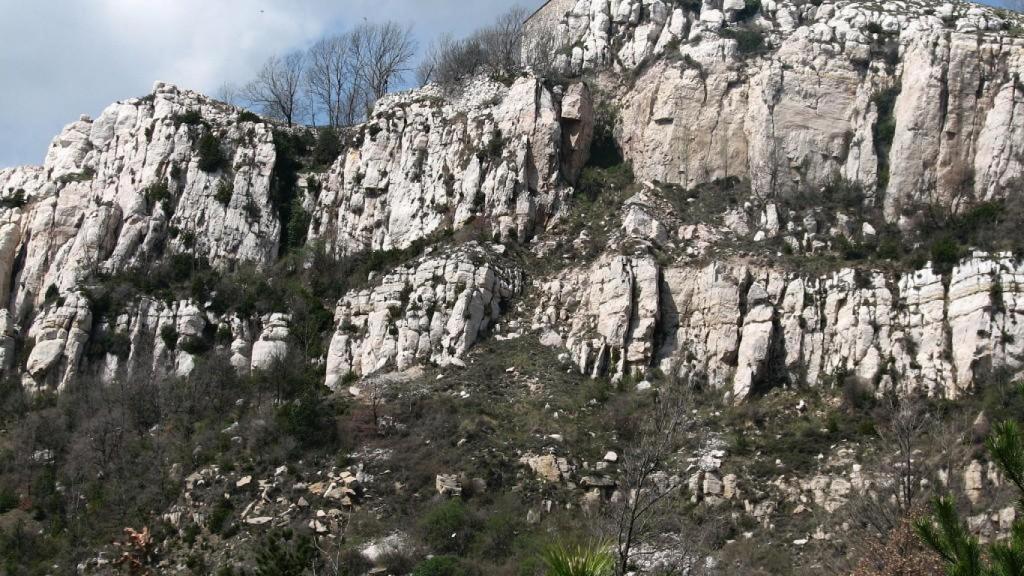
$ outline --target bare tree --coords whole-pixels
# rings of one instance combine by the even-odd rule
[[[456,42],[453,36],[449,33],[445,33],[431,42],[426,51],[416,71],[416,81],[421,86],[426,85],[436,80],[438,71],[444,54],[450,51],[452,45]]]
[[[501,78],[510,78],[522,70],[522,63],[524,23],[529,11],[519,6],[515,6],[500,16],[494,24],[478,30],[466,38],[456,39],[446,33],[432,43],[417,71],[417,79],[422,84],[433,82],[444,85],[455,83],[468,77],[484,73]]]
[[[866,463],[864,469],[869,472],[864,491],[853,496],[847,505],[845,521],[848,526],[845,539],[853,552],[849,557],[836,557],[836,570],[847,573],[855,566],[858,574],[915,574],[932,573],[910,568],[919,564],[928,565],[927,556],[912,532],[912,521],[923,513],[925,500],[930,495],[924,492],[929,484],[924,481],[934,474],[936,463],[927,460],[921,449],[934,443],[943,434],[936,420],[928,413],[920,399],[892,394],[883,399],[877,425],[878,445],[884,449],[873,462]],[[954,441],[941,443],[952,452],[957,452]]]
[[[621,458],[619,485],[622,497],[609,509],[616,555],[616,575],[625,575],[638,547],[660,532],[660,521],[666,517],[668,499],[677,492],[682,483],[677,477],[670,477],[667,472],[672,455],[678,450],[684,430],[688,393],[684,393],[680,386],[666,386],[666,391],[657,397],[647,416],[629,433],[630,438]]]
[[[530,11],[521,6],[515,5],[499,17],[495,23],[481,31],[478,35],[487,57],[487,63],[491,74],[507,77],[514,75],[521,69],[521,60],[524,25]]]
[[[304,55],[300,52],[292,52],[282,57],[272,56],[265,63],[255,79],[246,86],[244,93],[245,97],[252,105],[260,107],[266,115],[283,120],[291,127],[300,114],[302,102],[302,91],[304,64]]]
[[[461,40],[455,40],[449,34],[438,39],[432,46],[418,72],[419,78],[423,83],[432,82],[443,85],[449,85],[482,72],[487,64],[487,55],[479,36],[475,35]]]
[[[309,93],[319,107],[326,112],[329,125],[339,127],[352,124],[359,118],[362,101],[361,97],[364,92],[360,85],[355,36],[352,32],[322,39],[312,46],[308,52],[306,78]]]
[[[887,398],[885,402],[886,419],[878,431],[884,446],[892,446],[895,450],[892,467],[895,485],[895,494],[898,507],[904,515],[912,509],[918,499],[925,470],[920,458],[915,458],[921,439],[931,419],[929,414],[922,408],[922,402],[902,396]]]
[[[416,53],[416,46],[411,27],[403,27],[393,21],[379,24],[362,24],[351,32],[358,79],[374,102],[389,92],[393,86],[402,80],[406,72],[410,71],[410,65]]]
[[[234,82],[226,81],[221,84],[216,93],[216,98],[221,101],[233,105],[237,105],[240,101],[240,89]]]

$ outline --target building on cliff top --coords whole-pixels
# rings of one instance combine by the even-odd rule
[[[564,16],[571,10],[575,3],[575,0],[549,0],[535,11],[525,22],[524,32],[528,37],[542,31],[552,31],[556,32]]]

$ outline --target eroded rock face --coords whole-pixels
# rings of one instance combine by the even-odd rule
[[[568,71],[611,70],[613,78],[637,73],[617,94],[623,150],[639,178],[692,186],[733,175],[751,180],[755,194],[766,197],[817,188],[839,177],[880,192],[890,222],[922,203],[957,207],[965,198],[986,199],[1005,196],[1021,173],[1021,160],[1012,150],[1021,133],[1019,89],[1013,79],[1021,72],[1024,42],[1013,34],[1022,17],[974,5],[897,2],[880,5],[847,0],[816,5],[767,1],[756,14],[747,13],[738,1],[705,1],[696,12],[663,0],[579,0],[563,8],[558,36],[565,48],[560,66]],[[762,50],[752,43],[755,37],[765,44]]]
[[[151,95],[114,104],[94,120],[85,117],[67,126],[52,143],[43,166],[0,171],[0,196],[20,194],[25,205],[2,210],[0,229],[0,278],[14,278],[13,285],[0,284],[0,298],[12,300],[12,311],[19,320],[40,304],[50,285],[63,294],[73,291],[88,272],[120,272],[170,251],[208,258],[215,266],[227,266],[242,262],[267,263],[276,256],[279,226],[268,197],[275,154],[270,127],[259,122],[238,123],[237,110],[200,95],[158,82]],[[215,135],[225,161],[217,170],[201,171],[198,144],[203,133]],[[215,198],[218,187],[227,186],[233,191],[227,205]]]
[[[269,316],[261,321],[245,321],[236,316],[220,316],[206,311],[191,300],[167,302],[146,298],[125,305],[111,320],[97,321],[92,314],[90,301],[81,293],[74,293],[62,302],[46,305],[26,333],[32,345],[23,382],[32,389],[54,388],[59,390],[86,373],[102,382],[173,376],[186,377],[194,371],[200,355],[219,347],[232,352],[232,363],[241,371],[248,371],[254,343],[264,342],[282,330],[280,317]]]
[[[558,333],[580,370],[591,374],[640,372],[656,367],[669,374],[702,379],[742,400],[757,388],[791,382],[813,385],[852,378],[870,390],[918,391],[945,397],[956,397],[993,367],[1019,368],[1023,330],[1015,319],[1021,312],[1020,275],[1024,269],[1012,256],[977,253],[954,269],[948,285],[928,268],[890,278],[882,274],[845,269],[824,277],[813,277],[735,262],[717,262],[705,265],[660,266],[650,257],[607,256],[588,267],[570,271],[539,286],[543,295],[535,319],[538,327]]]
[[[462,363],[464,355],[498,319],[505,304],[522,289],[522,272],[496,257],[486,245],[467,244],[436,255],[427,256],[413,264],[401,267],[384,276],[375,286],[346,295],[338,304],[335,314],[336,328],[327,358],[327,385],[334,388],[340,385],[348,374],[362,376],[385,370],[403,370],[416,363],[430,361],[442,365]]]
[[[370,121],[361,130],[361,143],[348,149],[325,176],[325,186],[314,206],[310,238],[323,239],[338,254],[402,248],[434,234],[460,228],[477,217],[486,218],[496,238],[523,242],[542,230],[563,211],[574,181],[587,158],[593,127],[593,109],[588,89],[582,84],[571,84],[562,99],[534,77],[523,77],[508,87],[493,81],[478,79],[466,84],[463,94],[448,100],[437,87],[389,96],[379,102]]]
[[[272,125],[239,117],[239,110],[194,93],[158,82],[151,95],[114,104],[94,120],[85,116],[66,127],[49,148],[44,166],[0,170],[0,298],[8,308],[0,318],[0,355],[8,368],[18,344],[29,347],[27,378],[32,386],[66,386],[87,363],[100,362],[107,377],[157,369],[184,375],[194,368],[194,355],[164,344],[160,332],[196,339],[209,327],[231,333],[231,361],[239,371],[265,368],[287,351],[288,311],[261,318],[214,318],[199,304],[161,304],[144,297],[115,322],[105,320],[93,327],[90,301],[79,292],[88,277],[127,272],[158,259],[183,254],[209,261],[216,269],[229,270],[246,263],[263,268],[277,259],[282,228],[271,195],[277,156]],[[359,136],[315,186],[301,174],[297,195],[314,218],[308,235],[340,255],[407,247],[414,242],[479,221],[504,240],[525,241],[558,217],[587,158],[593,127],[593,106],[587,86],[578,82],[555,92],[533,77],[522,77],[510,86],[485,80],[473,81],[454,99],[434,87],[383,98],[368,123],[351,131]],[[463,306],[452,314],[468,314],[468,321],[439,328],[447,338],[429,353],[397,347],[399,365],[426,358],[459,357],[498,314],[491,309],[519,285],[504,285],[482,269],[466,304],[440,297],[442,305]],[[90,337],[115,338],[117,353],[83,357]],[[208,140],[212,136],[224,161],[210,165]],[[438,271],[456,283],[456,269]],[[365,361],[375,363],[387,354]]]
[[[288,351],[288,343],[290,315],[278,313],[266,316],[263,320],[264,327],[257,341],[251,346],[251,368],[255,370],[269,368],[276,362],[284,360]]]

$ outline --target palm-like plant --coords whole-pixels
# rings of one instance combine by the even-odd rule
[[[608,544],[602,543],[591,543],[569,546],[559,543],[546,549],[541,558],[548,567],[547,576],[608,576],[612,574],[615,563],[615,559]]]

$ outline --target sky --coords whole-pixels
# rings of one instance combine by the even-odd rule
[[[0,167],[42,163],[49,141],[83,113],[95,117],[112,102],[147,94],[157,79],[213,95],[224,82],[245,84],[268,56],[306,47],[323,35],[344,30],[365,21],[394,21],[412,26],[422,48],[445,31],[461,37],[486,24],[516,3],[533,10],[544,0],[295,0],[0,0],[0,159]]]

